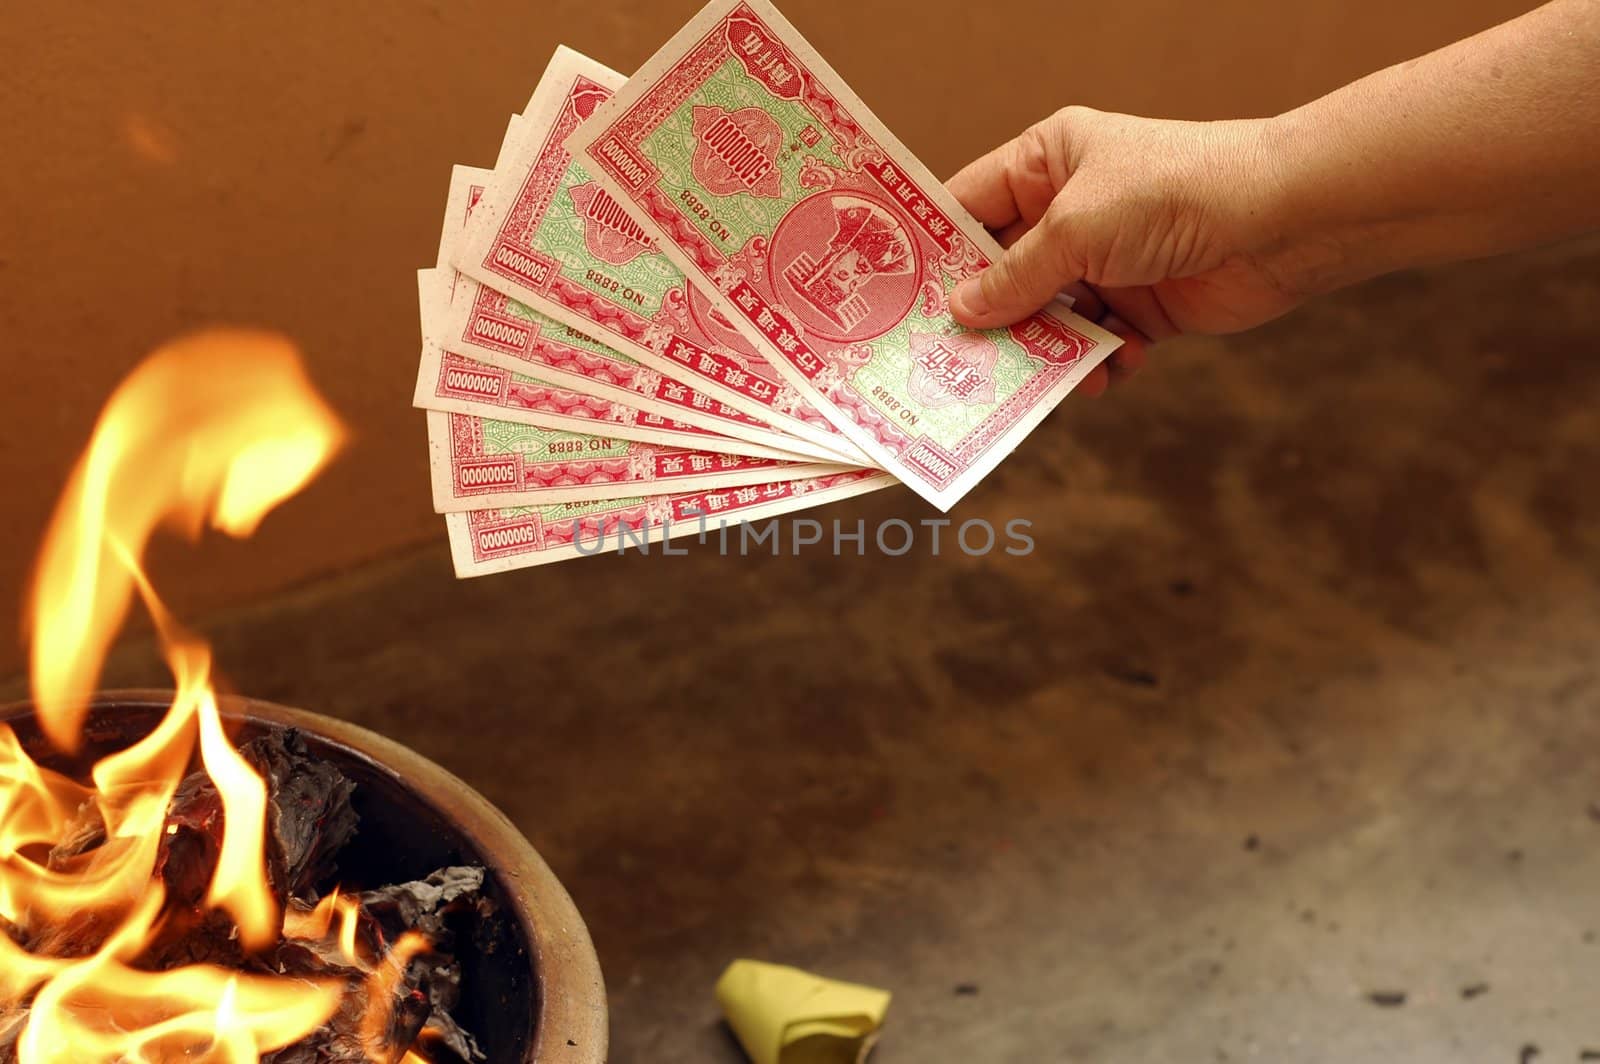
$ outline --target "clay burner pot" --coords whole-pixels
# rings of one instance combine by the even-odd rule
[[[487,948],[461,950],[462,998],[453,1015],[478,1041],[492,1064],[605,1064],[608,1037],[606,997],[598,960],[586,928],[567,892],[531,845],[503,814],[458,778],[405,746],[344,721],[249,698],[220,696],[220,706],[235,743],[242,744],[272,729],[298,728],[313,754],[334,764],[357,786],[352,800],[361,821],[358,835],[339,855],[339,880],[364,887],[417,879],[442,866],[472,864],[486,868],[485,893],[498,904]],[[149,733],[173,701],[169,692],[113,690],[93,699],[81,754],[68,758],[48,750],[28,702],[0,708],[0,719],[12,726],[28,751],[47,766],[83,779],[93,762]]]

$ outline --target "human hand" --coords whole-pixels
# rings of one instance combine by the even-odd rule
[[[1246,329],[1287,312],[1309,293],[1284,246],[1275,175],[1262,147],[1264,121],[1198,123],[1152,120],[1069,106],[961,170],[948,184],[955,197],[1009,249],[997,263],[956,288],[950,304],[957,321],[973,327],[1002,327],[1037,311],[1063,290],[1077,297],[1076,311],[1123,337],[1123,345],[1077,389],[1092,395],[1143,364],[1147,345],[1184,332],[1223,333]]]

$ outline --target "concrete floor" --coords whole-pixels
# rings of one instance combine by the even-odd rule
[[[892,988],[896,995],[877,1064],[1567,1062],[1600,1045],[1600,393],[1600,243],[1370,284],[1244,338],[1172,345],[1146,375],[1107,400],[1070,403],[958,511],[962,517],[1031,518],[1039,550],[1031,557],[718,557],[594,559],[458,585],[441,546],[210,621],[221,665],[238,689],[353,719],[414,745],[475,784],[523,828],[566,882],[592,927],[611,986],[615,1064],[739,1061],[710,996],[727,960],[752,955]],[[932,515],[898,489],[834,508],[842,519]],[[160,681],[160,668],[135,644],[110,668],[109,684]],[[1375,1005],[1368,995],[1404,993],[1403,1006]]]

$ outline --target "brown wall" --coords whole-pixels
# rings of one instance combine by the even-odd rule
[[[442,534],[427,500],[422,419],[409,408],[417,333],[413,269],[432,260],[450,163],[490,164],[509,113],[522,105],[553,46],[562,41],[626,72],[696,8],[694,0],[517,0],[189,5],[132,0],[116,5],[11,4],[0,22],[0,95],[5,165],[0,168],[0,338],[7,381],[0,395],[0,477],[9,517],[0,527],[0,672],[17,661],[16,608],[41,528],[106,394],[143,353],[170,335],[206,322],[254,323],[285,331],[306,349],[317,381],[359,434],[353,449],[307,495],[270,520],[254,544],[165,553],[159,583],[182,609],[219,605]],[[1014,0],[983,3],[790,0],[785,10],[888,124],[942,174],[1031,120],[1066,102],[1189,118],[1269,113],[1324,91],[1353,76],[1487,26],[1528,6],[1518,0],[1300,0],[1122,0],[1109,6]]]

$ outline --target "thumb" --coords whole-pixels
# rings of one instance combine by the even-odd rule
[[[973,328],[994,328],[1020,321],[1047,305],[1063,287],[1082,279],[1082,270],[1073,265],[1057,209],[1052,208],[1036,225],[1022,236],[999,260],[976,276],[966,279],[951,293],[950,306],[956,321]]]

